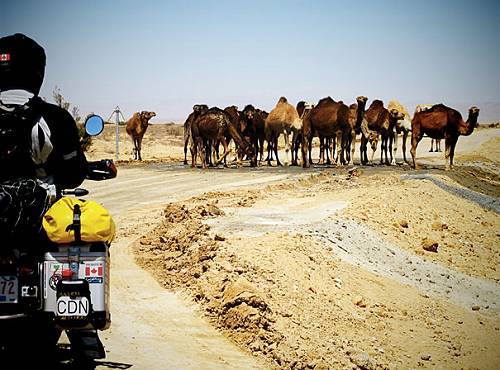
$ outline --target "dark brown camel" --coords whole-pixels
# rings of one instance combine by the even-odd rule
[[[337,153],[335,159],[337,165],[339,161],[339,156],[341,164],[345,164],[343,151],[343,147],[347,133],[350,133],[349,118],[349,108],[341,102],[335,102],[330,96],[320,100],[316,106],[304,117],[303,124],[303,138],[302,149],[303,167],[309,167],[311,161],[307,157],[309,147],[312,141],[313,136],[317,135],[321,138],[336,138]]]
[[[461,114],[457,111],[442,104],[438,104],[425,111],[415,113],[412,123],[412,145],[411,152],[413,163],[413,168],[418,169],[415,161],[417,145],[425,133],[432,139],[445,139],[445,153],[446,169],[453,169],[453,161],[456,144],[460,135],[470,136],[477,125],[478,116],[480,109],[474,106],[470,108],[468,118],[466,122],[463,121]]]
[[[303,120],[305,116],[310,112],[315,105],[311,103],[303,101],[297,103],[296,108],[300,118]],[[298,154],[301,144],[303,140],[303,136],[302,131],[300,131],[297,139],[292,148],[292,165],[298,166]],[[312,144],[309,147],[309,159],[311,156]]]
[[[356,136],[360,131],[361,123],[364,116],[367,99],[367,97],[363,96],[358,96],[356,99],[357,103],[354,103],[349,106],[349,123],[351,130],[351,134],[347,136],[345,148],[345,153],[346,163],[350,163],[350,161],[354,159]]]
[[[382,138],[381,153],[381,164],[384,163],[383,159],[385,154],[385,162],[388,165],[393,162],[392,145],[391,137],[395,134],[395,129],[398,119],[400,119],[404,116],[396,110],[388,111],[384,106],[382,100],[374,100],[371,104],[369,108],[365,113],[361,125],[361,130],[362,134],[361,139],[361,145],[360,149],[361,153],[361,163],[363,164],[372,163],[374,154],[377,147],[379,134]],[[368,162],[367,149],[367,145],[369,141],[372,149],[372,156]],[[389,161],[388,148],[390,152],[391,159]]]
[[[213,143],[220,142],[223,146],[224,152],[220,158],[214,162],[217,166],[228,155],[229,151],[228,145],[225,136],[226,130],[230,132],[231,137],[246,155],[252,155],[251,145],[243,140],[238,130],[231,121],[231,117],[227,112],[215,107],[210,109],[205,113],[194,120],[191,127],[194,146],[192,162],[192,167],[196,167],[196,159],[199,150],[203,168],[207,167],[205,151],[205,143],[208,141]]]
[[[252,156],[251,166],[257,166],[259,161],[263,160],[265,133],[265,121],[268,114],[260,109],[256,109],[253,105],[246,105],[241,114],[241,130],[244,137],[251,141],[254,149],[254,156]]]
[[[193,147],[191,137],[191,126],[193,121],[202,114],[209,110],[207,105],[198,104],[193,106],[193,112],[189,115],[184,124],[184,164],[187,165],[187,151],[188,145],[191,140],[190,151],[193,156]]]
[[[127,121],[126,126],[126,132],[131,138],[133,142],[134,148],[134,160],[142,160],[141,155],[141,149],[143,137],[148,127],[149,121],[152,117],[156,116],[156,112],[142,111],[140,113],[138,112],[134,113],[132,117]]]

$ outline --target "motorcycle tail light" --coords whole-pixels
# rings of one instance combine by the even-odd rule
[[[34,273],[34,269],[30,266],[20,266],[19,269],[19,274],[21,277],[25,277],[32,276]]]

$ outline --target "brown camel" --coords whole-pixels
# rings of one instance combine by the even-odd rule
[[[374,154],[376,150],[379,136],[380,135],[382,139],[381,150],[381,159],[380,164],[384,163],[383,159],[385,154],[385,163],[388,165],[393,163],[394,157],[392,151],[392,141],[389,140],[394,134],[397,120],[404,116],[396,110],[388,111],[384,106],[382,100],[374,100],[371,104],[369,108],[365,113],[361,125],[361,130],[362,134],[361,139],[361,163],[363,164],[372,163]],[[372,150],[370,161],[368,161],[367,152],[367,143],[370,142]],[[390,152],[391,159],[389,161],[388,148]]]
[[[196,157],[199,150],[203,168],[207,168],[207,163],[205,149],[205,143],[208,141],[213,143],[220,142],[223,146],[224,152],[218,160],[215,160],[215,165],[219,165],[228,154],[229,150],[225,135],[227,129],[230,133],[231,137],[244,153],[250,156],[252,154],[251,145],[242,138],[239,131],[231,121],[231,117],[227,112],[215,107],[210,109],[205,113],[194,120],[191,127],[192,131],[192,136],[194,144],[193,148],[192,167],[196,167]]]
[[[351,128],[351,135],[347,137],[345,148],[345,153],[346,163],[350,163],[351,159],[354,161],[355,145],[356,140],[356,136],[360,131],[361,124],[364,116],[366,104],[368,98],[364,96],[358,96],[356,99],[357,103],[354,103],[349,106],[349,124]]]
[[[271,147],[274,151],[278,165],[281,166],[278,156],[278,140],[281,133],[283,133],[285,138],[285,146],[286,160],[285,164],[288,164],[288,156],[290,149],[290,134],[293,134],[292,139],[292,144],[296,141],[299,133],[302,128],[302,121],[299,116],[295,107],[288,103],[286,97],[281,97],[273,110],[269,114],[265,121],[265,133],[268,140],[268,151]],[[271,165],[269,155],[268,160],[268,165]]]
[[[193,106],[193,112],[189,115],[184,124],[184,164],[187,165],[187,151],[188,145],[191,141],[190,150],[193,156],[193,147],[191,137],[191,126],[193,121],[202,114],[209,110],[207,105],[198,104]]]
[[[265,134],[265,120],[268,114],[260,109],[256,109],[253,105],[246,105],[241,114],[241,130],[244,137],[251,141],[254,149],[255,157],[252,157],[252,161],[251,166],[258,165],[258,161],[262,161],[263,157]]]
[[[316,106],[312,103],[304,101],[297,102],[296,108],[300,118],[301,118],[303,121],[304,117]],[[292,149],[292,165],[298,166],[298,153],[301,144],[303,140],[302,131],[301,130],[295,143]],[[309,159],[311,156],[312,144],[309,147]]]
[[[303,139],[302,148],[303,168],[309,167],[311,161],[307,157],[308,150],[314,136],[316,135],[322,138],[336,138],[336,142],[337,150],[335,160],[337,165],[340,157],[341,164],[345,164],[343,150],[348,133],[350,136],[349,113],[349,108],[341,102],[335,102],[331,97],[327,97],[320,100],[316,106],[304,117],[303,126]]]
[[[435,152],[441,152],[441,139],[431,139],[431,146],[429,152],[434,152],[434,143],[435,145]],[[415,113],[424,111],[429,109],[432,108],[433,104],[420,104],[416,106]],[[410,124],[411,126],[411,121]]]
[[[152,117],[157,116],[155,112],[142,111],[134,113],[132,117],[127,121],[126,126],[126,130],[127,134],[131,137],[134,147],[134,160],[142,160],[141,155],[141,150],[142,140],[145,133],[148,127],[149,121]]]
[[[432,139],[445,139],[445,155],[446,169],[453,169],[453,161],[456,144],[460,135],[470,136],[477,125],[478,114],[480,110],[474,106],[470,108],[468,118],[466,122],[463,121],[461,114],[457,111],[442,104],[438,104],[425,111],[415,113],[412,123],[412,145],[411,152],[413,163],[413,168],[418,169],[415,161],[417,145],[425,133]]]

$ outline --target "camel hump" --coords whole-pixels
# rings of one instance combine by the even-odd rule
[[[381,100],[376,99],[375,101],[374,99],[370,106],[371,107],[383,107],[383,101]]]
[[[317,105],[318,106],[329,103],[335,103],[335,101],[329,96],[321,99],[320,99]]]

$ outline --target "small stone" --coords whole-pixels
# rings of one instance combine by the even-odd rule
[[[361,369],[369,370],[377,368],[376,367],[376,362],[370,357],[368,353],[361,351],[353,351],[355,352],[350,354],[350,359],[352,363],[353,363]]]
[[[165,236],[160,236],[160,238],[159,239],[161,243],[166,243],[167,242],[167,238],[163,237]]]
[[[221,236],[217,234],[216,234],[214,238],[215,241],[225,241],[225,237]]]
[[[429,354],[422,354],[421,357],[421,359],[425,361],[429,361],[431,359],[431,355]]]
[[[441,221],[437,220],[435,221],[434,221],[432,225],[432,229],[436,231],[441,231],[445,228],[443,228],[443,223],[442,225]]]
[[[353,303],[357,306],[363,308],[365,308],[367,305],[362,296],[357,296],[353,299]]]
[[[473,311],[477,311],[480,310],[480,306],[477,304],[475,304],[471,307]]]
[[[399,223],[400,226],[404,228],[408,228],[409,225],[407,220],[400,220]]]
[[[438,242],[429,238],[424,238],[422,242],[422,248],[426,251],[437,253],[438,249]]]

